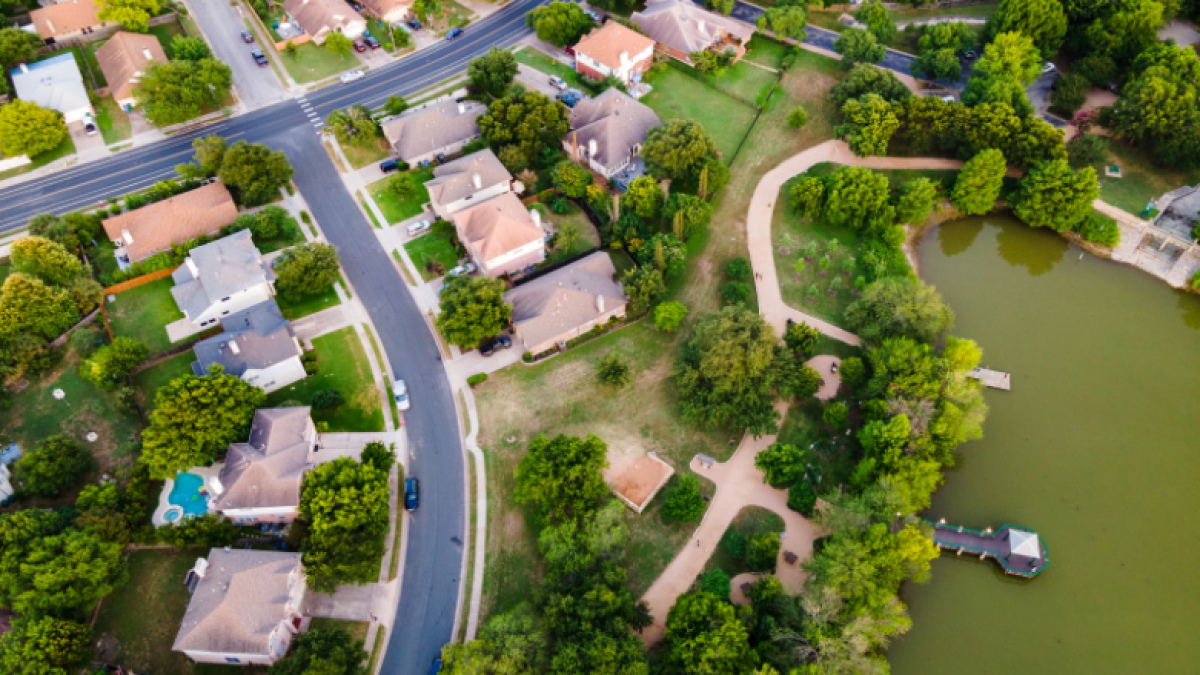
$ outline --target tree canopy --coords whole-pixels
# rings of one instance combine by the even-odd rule
[[[301,491],[300,516],[308,523],[308,537],[301,553],[310,588],[322,592],[331,592],[339,584],[377,582],[385,545],[384,538],[389,526],[388,472],[368,463],[360,463],[344,457],[317,466],[305,474]]]
[[[734,608],[728,601],[701,590],[679,596],[668,615],[664,637],[666,654],[664,658],[671,673],[707,673],[715,675],[741,675],[756,667],[761,659],[751,647],[746,628],[737,618]]]
[[[37,33],[31,33],[14,26],[10,26],[0,29],[0,67],[9,68],[21,62],[31,61],[35,58],[37,50],[42,46],[43,42]]]
[[[363,665],[363,642],[354,640],[346,631],[340,628],[315,629],[298,635],[294,639],[293,646],[286,658],[282,659],[271,665],[268,675],[367,675],[368,671]]]
[[[518,71],[518,65],[515,57],[512,52],[494,47],[485,54],[471,61],[468,65],[468,79],[473,85],[494,96],[501,96],[512,83]]]
[[[594,25],[592,21],[577,3],[556,1],[537,8],[526,14],[526,24],[536,32],[539,39],[561,47],[573,44]]]
[[[520,504],[533,504],[538,513],[549,522],[560,523],[579,518],[595,509],[607,491],[602,472],[607,466],[607,445],[599,438],[590,434],[584,439],[562,435],[550,439],[543,435],[531,440],[527,454],[521,460],[515,472],[516,482],[514,497]]]
[[[968,214],[978,215],[992,210],[1003,186],[1003,179],[1007,169],[1004,156],[999,150],[984,150],[967,162],[957,177],[951,196],[952,203],[959,209]]]
[[[1062,2],[1058,0],[1003,0],[996,15],[991,18],[987,24],[986,33],[993,35],[1000,33],[1016,32],[1028,36],[1040,53],[1048,57],[1056,53],[1062,45],[1067,32],[1067,17]]]
[[[91,659],[94,653],[91,643],[91,630],[89,626],[73,621],[60,620],[50,617],[38,619],[19,619],[13,622],[12,630],[0,637],[0,668],[7,673],[26,675],[72,675],[79,672]]]
[[[888,277],[869,285],[859,298],[846,309],[846,323],[869,343],[878,343],[885,339],[893,337],[908,337],[929,344],[953,328],[954,312],[942,300],[935,288],[915,279]]]
[[[512,305],[504,302],[505,287],[501,280],[482,277],[469,277],[465,276],[453,277],[440,294],[440,313],[437,319],[437,327],[449,343],[466,348],[473,348],[484,339],[497,335],[507,326],[511,319]]]
[[[842,57],[840,64],[843,69],[849,70],[859,63],[873,64],[882,61],[887,49],[879,43],[875,35],[867,30],[856,28],[851,28],[842,32],[839,38],[835,41],[834,48]]]
[[[763,15],[757,19],[757,25],[760,30],[772,30],[778,37],[795,39],[799,41],[806,39],[807,12],[803,4],[792,4],[776,6],[765,9]]]
[[[136,32],[144,32],[148,30],[148,23],[150,18],[158,13],[160,6],[159,0],[97,0],[98,18],[105,21],[116,21],[125,29]]]
[[[85,620],[98,601],[124,583],[127,576],[121,545],[105,542],[93,531],[66,530],[52,535],[32,538],[20,550],[24,555],[19,564],[0,567],[0,605],[11,609],[27,618],[53,617],[60,619]]]
[[[494,149],[502,146],[513,145],[521,150],[529,162],[534,162],[545,148],[558,148],[564,135],[569,131],[569,116],[565,106],[536,91],[511,91],[507,95],[491,102],[486,112],[477,118],[476,122],[482,134],[492,145]]]
[[[844,122],[834,129],[838,139],[846,140],[852,150],[857,156],[883,155],[887,153],[888,144],[892,136],[899,127],[899,121],[890,104],[877,94],[869,93],[858,99],[852,99],[846,102],[842,109]]]
[[[147,67],[135,89],[135,95],[148,120],[156,126],[166,126],[187,121],[199,116],[205,110],[218,108],[229,94],[232,86],[232,68],[213,57],[194,61],[182,60],[164,62],[152,61]]]
[[[84,267],[78,258],[57,242],[37,236],[25,236],[13,243],[11,247],[11,262],[14,271],[36,277],[47,283],[59,286],[67,285],[85,271]]]
[[[696,180],[708,159],[716,155],[716,145],[699,123],[689,120],[675,119],[649,130],[641,153],[650,171],[658,178]]]
[[[271,201],[278,197],[281,189],[291,181],[294,171],[283,151],[273,151],[263,144],[250,144],[244,141],[238,141],[223,151],[217,176],[232,192],[240,204],[247,207],[260,205]]]
[[[68,132],[61,114],[56,111],[44,108],[31,101],[17,99],[0,108],[0,151],[10,157],[27,155],[31,158],[56,148],[67,138]]]
[[[175,54],[175,58],[190,61],[199,61],[205,59],[212,58],[212,53],[206,41],[200,37],[189,37],[182,35],[176,35],[171,41],[171,46]]]
[[[874,35],[879,43],[886,44],[895,36],[897,29],[891,18],[887,9],[877,0],[871,0],[860,5],[854,16],[857,21],[866,25],[868,31]]]
[[[111,344],[100,347],[81,364],[81,374],[85,379],[104,386],[114,386],[125,378],[141,363],[150,356],[149,348],[142,342],[122,336],[117,336]]]
[[[1041,56],[1030,37],[1018,32],[1008,32],[997,35],[994,41],[986,47],[982,57],[977,61],[968,84],[961,97],[964,104],[974,106],[986,103],[1003,103],[1011,107],[1020,117],[1032,115],[1033,109],[1025,94],[1025,88],[1040,75]]]
[[[829,91],[829,98],[839,110],[851,99],[857,99],[867,94],[876,94],[890,103],[904,100],[912,97],[911,91],[896,76],[893,72],[870,64],[858,63],[850,71],[844,79],[831,87]]]
[[[46,497],[56,496],[71,486],[93,466],[93,459],[90,450],[79,441],[62,435],[55,435],[47,438],[17,461],[15,474],[23,489],[35,495]]]
[[[79,313],[69,290],[47,285],[40,280],[20,273],[13,273],[6,278],[0,290],[0,342],[11,341],[24,332],[47,339],[52,339],[63,333],[79,319]]]
[[[1035,166],[1021,182],[1018,191],[1012,200],[1014,215],[1034,227],[1048,227],[1058,232],[1073,228],[1092,214],[1094,201],[1099,197],[1099,188],[1095,171],[1091,166],[1074,172],[1066,160],[1059,160]]]
[[[1133,72],[1106,121],[1106,127],[1120,137],[1140,146],[1162,164],[1177,168],[1193,168],[1200,165],[1200,62],[1194,49],[1160,45],[1143,53],[1134,63]]]
[[[785,488],[789,486],[802,476],[804,471],[803,454],[797,447],[782,443],[774,443],[758,453],[755,459],[755,467],[764,472],[763,482],[777,488]]]
[[[331,245],[320,243],[310,243],[286,249],[277,259],[274,267],[277,277],[275,288],[282,297],[293,300],[318,294],[330,288],[340,277],[339,257],[336,251]]]

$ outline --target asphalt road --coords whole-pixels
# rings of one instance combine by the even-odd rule
[[[194,18],[212,47],[215,57],[232,67],[235,88],[240,99],[252,109],[287,97],[287,92],[270,67],[259,67],[249,53],[254,49],[273,50],[273,45],[256,42],[251,44],[245,43],[240,32],[248,30],[236,7],[231,6],[228,0],[187,0]]]
[[[360,101],[375,108],[393,94],[408,96],[464,71],[468,61],[492,48],[514,45],[529,33],[523,22],[525,13],[543,0],[517,0],[496,14],[468,27],[460,39],[421,50],[350,85],[337,85],[193,131],[176,133],[165,141],[60,172],[0,191],[0,232],[24,226],[37,212],[68,213],[152,184],[175,174],[174,167],[192,158],[191,140],[201,135],[220,134],[230,140],[260,142],[287,153],[296,173],[294,180],[329,241],[339,250],[346,276],[371,317],[394,372],[408,383],[413,407],[405,414],[410,449],[409,472],[421,481],[422,503],[408,524],[408,548],[397,615],[387,639],[382,672],[392,675],[424,675],[444,644],[451,641],[461,589],[467,507],[464,456],[454,398],[431,333],[388,252],[383,250],[352,196],[344,188],[303,103],[323,118],[332,110]]]

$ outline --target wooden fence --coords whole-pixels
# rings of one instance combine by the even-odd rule
[[[177,265],[170,268],[156,271],[119,283],[104,289],[105,295],[111,295],[120,293],[164,278],[169,276],[182,265]]]
[[[285,50],[289,42],[294,45],[298,46],[311,41],[313,37],[308,33],[302,33],[300,35],[275,43],[275,49],[280,52]]]

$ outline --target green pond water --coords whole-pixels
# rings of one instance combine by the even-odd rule
[[[935,285],[957,313],[955,334],[976,339],[984,349],[983,365],[1012,373],[1012,392],[989,391],[985,439],[962,445],[960,458],[924,517],[979,529],[1010,523],[1028,526],[1043,536],[1050,554],[1050,566],[1032,581],[1003,576],[997,563],[944,553],[933,564],[933,581],[903,589],[915,626],[890,649],[889,659],[896,675],[1051,673],[1200,673],[1200,297],[1179,292],[1143,272],[1085,254],[1050,232],[1034,230],[1005,216],[954,222],[929,232],[917,251],[923,279]]]

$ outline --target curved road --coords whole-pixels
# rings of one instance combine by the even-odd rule
[[[460,39],[430,47],[370,74],[353,85],[336,85],[192,131],[179,132],[164,141],[0,190],[0,232],[24,226],[37,212],[68,213],[174,176],[174,166],[190,160],[192,138],[215,133],[230,139],[264,143],[287,153],[295,171],[295,182],[327,238],[339,251],[347,277],[371,317],[396,376],[408,382],[414,406],[405,414],[410,450],[410,474],[420,477],[423,495],[421,507],[409,521],[408,546],[399,605],[383,661],[383,672],[392,675],[424,675],[444,644],[451,641],[460,599],[467,506],[464,455],[453,395],[426,322],[397,271],[390,253],[383,250],[351,195],[346,190],[319,137],[319,129],[300,105],[304,99],[322,120],[331,111],[359,101],[376,108],[392,94],[411,95],[465,70],[468,61],[492,48],[512,46],[528,34],[523,15],[544,0],[516,0],[496,14],[468,27]]]

